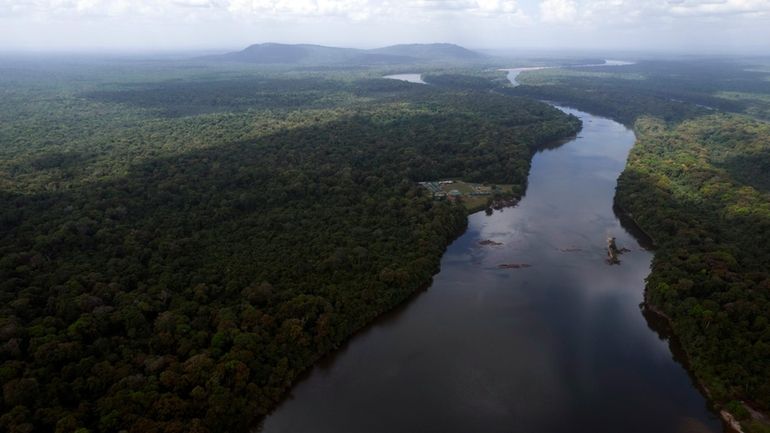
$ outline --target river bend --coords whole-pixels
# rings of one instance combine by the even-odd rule
[[[673,359],[668,343],[649,327],[639,308],[652,256],[623,226],[613,211],[614,187],[635,139],[633,132],[614,121],[569,108],[556,107],[581,117],[584,127],[579,136],[557,148],[540,151],[533,158],[526,195],[517,206],[486,216],[483,212],[470,215],[468,231],[448,247],[432,285],[396,312],[385,316],[352,339],[342,350],[320,363],[294,387],[289,398],[265,419],[260,431],[271,433],[384,433],[401,432],[650,433],[720,432],[722,427],[682,366]],[[616,236],[618,245],[630,249],[614,267],[605,262],[607,236]],[[532,265],[517,269],[502,269],[498,266],[511,263]],[[501,245],[480,245],[481,240],[491,240]]]

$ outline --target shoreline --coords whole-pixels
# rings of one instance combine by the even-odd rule
[[[278,399],[270,410],[258,417],[255,424],[257,432],[261,431],[264,420],[271,414],[284,402],[292,398],[291,391],[297,384],[308,377],[316,367],[332,362],[338,356],[342,354],[347,346],[352,342],[355,337],[364,333],[381,323],[399,314],[415,299],[425,292],[432,286],[434,277],[441,271],[441,259],[452,244],[465,234],[468,230],[470,216],[484,212],[498,202],[491,196],[485,204],[467,208],[462,204],[456,204],[464,207],[465,214],[465,225],[450,237],[439,258],[439,262],[430,279],[411,292],[384,311],[377,314],[362,326],[343,338],[341,342],[316,358],[299,372],[282,391],[282,397]],[[581,121],[579,130],[566,136],[537,145],[537,149],[530,152],[529,158],[530,170],[532,161],[537,153],[552,146],[558,147],[576,138],[584,127]],[[499,199],[504,202],[514,202],[501,208],[515,208],[526,194],[529,175],[528,171],[527,177],[522,185],[522,192],[518,194],[511,193],[505,194]],[[543,101],[546,105],[553,106],[552,103]],[[398,79],[390,77],[385,77],[389,79]]]
[[[277,410],[283,402],[294,398],[291,391],[296,385],[309,377],[317,367],[322,368],[334,362],[337,357],[344,355],[348,346],[352,343],[354,338],[384,323],[397,317],[418,297],[426,292],[433,284],[435,276],[441,271],[441,261],[449,247],[461,237],[467,233],[471,216],[484,211],[489,207],[492,200],[488,200],[487,204],[465,209],[465,224],[450,236],[440,255],[438,265],[434,270],[430,278],[416,289],[406,294],[384,310],[365,320],[364,324],[342,338],[340,343],[333,346],[326,352],[315,358],[292,379],[282,392],[282,397],[276,401],[271,410],[260,416],[257,420],[255,431],[262,431],[264,420]],[[721,419],[725,430],[731,433],[745,433],[741,430],[729,430],[724,417],[718,411],[712,410],[713,414]],[[553,141],[561,145],[576,137],[583,128],[582,124],[577,133]],[[510,196],[516,203],[511,207],[515,207],[526,194],[526,180],[523,193]],[[701,394],[705,395],[710,407],[717,408],[706,388],[702,387]],[[540,146],[530,154],[530,172],[532,159],[541,149],[548,145],[544,144]],[[636,225],[640,232],[646,234],[629,213],[623,212]],[[683,365],[689,376],[694,377],[692,370]],[[542,101],[552,107],[559,109],[554,103],[547,101]],[[647,289],[645,285],[644,293],[645,305],[647,298]],[[671,320],[666,316],[662,314],[661,318]],[[635,138],[632,147],[637,144]],[[526,174],[528,181],[530,173]],[[675,333],[671,332],[672,336],[676,337]],[[673,340],[669,337],[669,343]]]
[[[696,387],[706,399],[710,408],[719,418],[723,425],[724,433],[746,433],[738,419],[723,407],[723,403],[716,400],[708,387],[692,367],[692,361],[691,356],[681,343],[679,336],[675,331],[673,319],[663,311],[661,307],[651,302],[649,298],[649,288],[645,282],[643,297],[644,301],[641,305],[643,315],[647,313],[653,315],[664,323],[665,329],[656,329],[655,323],[650,323],[649,317],[645,316],[650,328],[667,338],[674,359],[681,364],[693,381]],[[654,238],[647,233],[630,212],[626,211],[616,200],[614,206],[618,214],[632,224],[634,229],[651,241],[649,248],[653,253],[659,244]]]
[[[322,367],[333,362],[336,357],[342,355],[350,343],[358,336],[374,328],[383,322],[394,318],[410,305],[412,301],[424,293],[432,286],[434,278],[441,270],[441,260],[450,246],[467,232],[469,217],[479,211],[470,212],[466,209],[465,225],[450,237],[439,258],[439,262],[430,279],[416,288],[384,311],[376,314],[362,326],[356,329],[346,336],[342,338],[340,343],[333,346],[327,351],[314,359],[305,367],[301,369],[297,375],[291,379],[290,383],[283,388],[281,398],[276,400],[271,409],[265,413],[258,416],[255,421],[253,432],[261,432],[264,420],[274,412],[282,404],[292,398],[291,391],[297,384],[308,378],[316,367]]]
[[[733,414],[724,409],[722,404],[714,399],[710,390],[691,367],[691,358],[682,345],[673,327],[673,320],[658,307],[650,302],[648,298],[648,288],[645,281],[643,296],[644,301],[641,305],[643,317],[645,311],[661,320],[665,325],[665,329],[656,329],[645,315],[648,325],[653,331],[664,335],[668,341],[670,350],[676,362],[680,364],[690,377],[698,390],[705,398],[710,409],[722,424],[724,433],[747,433]],[[633,215],[616,202],[617,192],[613,200],[613,210],[621,224],[625,223],[632,229],[628,231],[640,244],[644,248],[653,252],[659,244],[637,221]],[[552,69],[557,67],[533,67],[531,68],[499,69],[508,73],[514,88],[520,84],[514,79],[519,73],[534,70]],[[610,119],[623,125],[633,132],[635,138],[631,150],[637,143],[636,132],[634,128],[605,115],[595,115]],[[553,101],[540,100],[555,108],[560,109],[561,104]],[[587,66],[615,66],[611,64],[605,65],[584,65]],[[516,73],[512,80],[510,76],[512,72]],[[569,107],[569,103],[562,105]],[[616,191],[618,185],[616,180]],[[569,142],[569,138],[564,141]],[[588,111],[585,112],[594,115]]]
[[[675,360],[681,364],[691,378],[698,389],[706,398],[712,411],[719,417],[723,425],[724,431],[728,433],[746,433],[737,418],[725,409],[714,399],[710,390],[704,382],[699,378],[691,367],[691,359],[690,355],[682,345],[678,335],[674,332],[673,323],[673,319],[668,315],[659,307],[648,300],[648,290],[645,286],[644,297],[644,301],[641,305],[642,312],[653,315],[665,325],[665,329],[656,329],[655,324],[650,323],[649,318],[645,316],[649,326],[656,332],[665,336],[668,342]],[[672,345],[677,349],[673,350]]]
[[[691,357],[681,344],[679,337],[674,330],[673,319],[660,308],[649,301],[649,289],[645,281],[642,309],[654,315],[663,321],[667,328],[664,334],[668,338],[669,348],[673,343],[678,349],[684,359],[678,360],[674,350],[671,350],[673,356],[683,367],[693,381],[696,387],[706,399],[710,408],[720,420],[726,433],[746,433],[741,424],[734,415],[723,408],[723,404],[714,399],[710,390],[691,367]],[[632,225],[634,230],[649,240],[649,248],[653,253],[659,244],[636,220],[633,215],[617,203],[617,191],[612,205],[621,222],[625,220]],[[499,69],[508,73],[509,79],[514,87],[521,85],[515,79],[520,73],[533,70],[553,69],[557,67],[534,67],[530,68]],[[636,135],[635,129],[616,119],[617,122],[626,126]],[[621,66],[624,64],[615,64],[608,62],[605,66]],[[555,107],[556,103],[549,101],[543,101]],[[639,140],[635,139],[632,149],[637,144]],[[648,322],[653,331],[659,332]],[[516,74],[511,77],[512,72]],[[616,192],[618,186],[616,181]],[[612,116],[602,116],[610,118]]]
[[[465,213],[465,222],[461,229],[451,235],[438,259],[438,264],[431,275],[430,279],[383,311],[376,314],[364,324],[341,339],[340,343],[333,346],[327,351],[316,357],[298,372],[281,391],[281,397],[274,402],[271,409],[257,417],[254,424],[254,432],[262,431],[264,421],[268,417],[285,402],[293,397],[291,391],[296,385],[308,378],[315,368],[333,362],[336,357],[344,353],[347,346],[358,336],[401,313],[415,299],[427,291],[432,285],[435,277],[441,270],[441,260],[450,246],[467,232],[469,224],[469,220],[472,215],[483,212],[496,201],[491,197],[485,204],[469,208],[463,206]],[[538,150],[531,151],[529,157],[530,171],[532,160],[537,152],[545,146],[554,143],[561,145],[575,138],[583,127],[582,123],[578,131],[569,135],[538,146]],[[519,194],[508,193],[502,198],[506,200],[514,200],[514,204],[504,207],[515,207],[526,193],[527,182],[529,175],[529,171],[522,186],[523,192]],[[383,77],[383,78],[407,81],[402,78],[395,78],[399,75],[418,75],[421,80],[422,74],[397,74]],[[424,82],[415,84],[428,85]],[[553,104],[547,103],[550,107]]]
[[[434,278],[441,270],[440,260],[452,244],[468,232],[469,220],[471,216],[485,211],[488,205],[482,207],[466,208],[465,225],[450,238],[441,254],[437,268],[431,276],[430,280],[421,285],[402,299],[396,302],[393,306],[378,314],[371,320],[342,339],[341,343],[332,347],[329,351],[320,355],[299,372],[284,389],[281,398],[276,401],[271,410],[259,416],[255,423],[254,432],[261,432],[264,420],[276,410],[280,405],[293,397],[290,391],[300,382],[307,379],[316,367],[322,367],[333,362],[336,357],[342,355],[350,343],[358,336],[374,328],[383,322],[395,318],[417,298],[426,292],[432,286]],[[524,195],[517,197],[511,194],[511,198],[517,203],[508,207],[515,207]]]
[[[748,433],[742,427],[738,419],[724,408],[723,404],[714,399],[710,390],[691,367],[691,357],[681,344],[679,337],[674,330],[672,318],[666,314],[657,306],[651,303],[648,298],[648,289],[646,281],[643,296],[644,301],[641,305],[643,310],[643,316],[645,310],[662,320],[666,325],[665,332],[661,333],[667,338],[674,359],[680,364],[691,378],[696,388],[705,398],[711,411],[720,419],[725,433]],[[653,252],[659,244],[637,221],[632,214],[624,209],[617,201],[617,191],[613,201],[613,210],[621,223],[625,222],[632,230],[628,231],[639,241],[642,247]],[[677,359],[677,355],[671,346],[673,343],[683,359]],[[631,150],[637,145],[636,132],[633,128],[629,128],[634,134],[635,140]],[[542,101],[554,107],[559,108],[555,102],[549,101]],[[660,330],[655,328],[646,318],[651,329],[661,334]],[[611,117],[599,115],[598,116],[610,118]],[[616,180],[616,191],[618,185]],[[640,239],[640,235],[645,239]]]

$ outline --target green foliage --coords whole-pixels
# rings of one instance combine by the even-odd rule
[[[691,60],[687,61],[642,61],[634,65],[569,69],[552,69],[522,73],[518,78],[522,85],[515,89],[514,93],[572,104],[592,112],[612,117],[632,126],[637,118],[644,115],[652,115],[670,122],[683,120],[720,111],[743,113],[770,120],[770,82],[766,71],[751,69],[755,64],[743,61]]]
[[[430,199],[415,181],[448,177],[524,186],[533,150],[548,141],[577,132],[579,121],[539,102],[487,92],[476,93],[330,73],[323,77],[221,76],[172,80],[110,82],[103,76],[83,84],[81,74],[65,69],[53,84],[10,73],[0,84],[0,134],[4,145],[0,152],[0,345],[2,392],[0,426],[5,431],[246,432],[256,417],[270,411],[301,372],[356,331],[430,281],[446,245],[466,227],[464,208]]]
[[[657,248],[647,286],[646,300],[667,314],[688,355],[695,375],[704,383],[717,403],[726,405],[736,416],[748,416],[740,401],[766,412],[770,407],[770,258],[770,125],[743,115],[717,114],[728,110],[767,119],[770,84],[767,70],[754,67],[749,63],[730,60],[640,62],[633,66],[537,71],[520,75],[521,85],[510,92],[563,102],[635,125],[638,141],[618,182],[616,201],[655,241]],[[767,425],[755,420],[742,423],[750,431],[766,431]]]
[[[742,423],[742,427],[749,433],[770,433],[770,425],[764,422],[757,420],[751,420]]]
[[[744,117],[729,115],[714,115],[693,119],[671,127],[654,118],[641,118],[636,125],[639,139],[629,158],[628,167],[619,179],[617,201],[655,240],[658,246],[647,286],[647,301],[660,307],[672,318],[674,329],[690,357],[696,374],[707,386],[718,401],[745,400],[764,409],[770,407],[770,307],[770,258],[767,247],[770,243],[770,193],[752,185],[765,185],[770,178],[770,171],[754,170],[754,178],[746,182],[742,173],[753,170],[757,161],[748,156],[770,149],[770,126]],[[735,156],[746,156],[742,163],[731,162]]]

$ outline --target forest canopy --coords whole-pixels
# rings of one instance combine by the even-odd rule
[[[580,120],[534,100],[483,91],[416,85],[343,72],[288,73],[149,66],[127,71],[110,63],[84,67],[25,65],[0,70],[0,338],[1,427],[4,431],[97,432],[243,432],[278,402],[299,373],[378,315],[394,307],[432,279],[446,245],[466,227],[464,207],[432,199],[415,182],[440,178],[512,184],[522,193],[533,152],[540,146],[578,131]]]

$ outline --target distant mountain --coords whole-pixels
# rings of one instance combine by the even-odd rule
[[[316,65],[339,65],[343,64],[364,65],[417,63],[421,61],[470,61],[482,59],[486,56],[453,44],[419,44],[397,45],[376,49],[368,50],[322,46],[309,44],[292,44],[264,43],[252,45],[240,51],[217,55],[202,57],[203,60],[239,62],[261,64]]]
[[[420,59],[437,60],[456,60],[467,61],[480,60],[486,57],[482,54],[454,44],[440,43],[432,44],[409,44],[395,45],[372,50],[370,52],[382,54],[412,57]]]
[[[360,50],[305,44],[294,45],[273,43],[252,45],[240,51],[228,53],[220,56],[207,56],[207,59],[244,62],[262,64],[318,64],[341,63],[355,60],[363,54]]]

